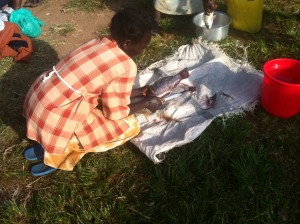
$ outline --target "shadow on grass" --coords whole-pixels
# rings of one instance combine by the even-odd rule
[[[153,7],[153,1],[130,0],[113,0],[115,1],[107,0],[93,0],[89,1],[85,0],[70,0],[64,5],[65,9],[73,11],[96,12],[94,11],[101,10],[107,8],[113,11],[118,11],[122,8],[127,7],[135,7],[139,9],[148,11],[152,13],[153,13],[154,8]]]
[[[28,144],[29,143],[23,140],[26,139],[26,123],[24,117],[22,116],[23,108],[23,103],[25,96],[34,80],[43,72],[58,62],[58,57],[56,51],[46,42],[37,39],[33,39],[34,46],[36,47],[35,52],[31,59],[28,63],[16,62],[18,63],[13,62],[11,58],[5,58],[0,63],[1,70],[0,75],[0,156],[1,160],[0,171],[1,180],[0,181],[0,211],[5,204],[9,205],[12,196],[18,187],[27,190],[22,190],[19,196],[20,198],[28,192],[28,178],[29,172],[24,172],[25,168],[27,170],[26,162],[22,155],[23,151]]]
[[[36,78],[43,72],[47,70],[52,66],[57,63],[59,59],[55,50],[47,43],[41,40],[32,40],[36,48],[34,55],[28,63],[17,62],[12,65],[7,72],[2,75],[0,79],[0,119],[4,125],[11,127],[17,134],[20,138],[24,138],[26,134],[25,132],[26,126],[25,120],[22,115],[23,106],[23,102],[26,95],[31,85]]]

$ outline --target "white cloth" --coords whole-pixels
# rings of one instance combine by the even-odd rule
[[[193,14],[199,12],[203,11],[203,7],[202,0],[154,0],[154,8],[159,11],[166,14],[177,15]]]
[[[0,11],[0,22],[3,22],[1,23],[9,21],[9,15],[10,14],[6,13]],[[0,31],[3,30],[4,29],[4,25],[3,27],[2,30],[0,26],[0,30],[1,29]]]
[[[196,95],[186,93],[179,97],[169,101],[153,114],[147,111],[140,112],[137,116],[141,129],[140,134],[130,141],[135,145],[151,160],[155,163],[162,162],[164,153],[174,148],[191,142],[200,135],[213,120],[219,116],[239,113],[246,110],[252,110],[258,102],[260,96],[263,78],[262,72],[255,69],[247,63],[238,62],[229,57],[216,46],[205,42],[201,42],[190,45],[181,46],[175,54],[161,61],[156,62],[144,70],[140,71],[135,83],[135,87],[139,87],[152,83],[163,76],[168,75],[174,75],[183,68],[187,67],[190,73],[190,78],[181,82],[196,85]],[[201,109],[200,100],[204,93],[209,96],[217,94],[215,106],[206,110]]]
[[[0,31],[4,30],[5,26],[4,21],[1,21],[0,19]]]
[[[3,11],[4,11],[10,14],[14,11],[14,9],[10,7],[6,7]]]

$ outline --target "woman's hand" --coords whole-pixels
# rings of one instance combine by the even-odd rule
[[[203,6],[205,14],[207,15],[217,9],[218,5],[216,4],[214,0],[203,0]]]
[[[136,89],[132,89],[131,96],[131,98],[137,97],[146,96],[149,91],[149,85],[147,85]]]
[[[165,102],[163,98],[153,96],[149,96],[145,98],[146,102],[146,108],[152,112],[153,113]]]
[[[147,109],[154,113],[165,101],[161,98],[153,96],[146,96],[148,97],[143,97],[142,100],[135,103],[133,103],[129,105],[130,109],[130,114],[133,114],[143,109]]]

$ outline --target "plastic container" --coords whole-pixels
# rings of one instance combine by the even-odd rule
[[[279,58],[266,62],[263,67],[264,77],[261,99],[261,104],[264,109],[272,115],[282,118],[288,118],[293,116],[300,112],[300,61],[292,59],[284,58]]]
[[[263,0],[227,0],[227,12],[228,14],[232,19],[231,27],[238,30],[253,33],[260,31],[262,24],[263,4]]]

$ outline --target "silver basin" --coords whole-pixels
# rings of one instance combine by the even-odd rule
[[[232,20],[226,13],[215,11],[213,16],[216,16],[210,29],[207,29],[204,23],[204,17],[203,19],[204,14],[203,12],[195,15],[193,18],[193,23],[196,27],[196,36],[199,37],[199,36],[208,41],[219,41],[224,39],[227,37],[229,30],[229,26]]]

